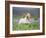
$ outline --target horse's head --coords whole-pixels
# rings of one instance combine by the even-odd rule
[[[32,18],[32,16],[29,12],[28,14],[27,12],[26,17],[28,19]]]

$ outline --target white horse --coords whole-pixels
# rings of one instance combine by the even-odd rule
[[[31,19],[30,16],[31,16],[28,12],[26,16],[25,14],[25,17],[20,19],[19,22],[19,24],[24,23],[31,23]]]

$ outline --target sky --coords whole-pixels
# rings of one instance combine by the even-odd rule
[[[32,8],[20,7],[13,7],[13,16],[20,16],[24,14],[25,13],[29,13],[33,16],[38,16],[39,18],[40,14],[40,8]]]

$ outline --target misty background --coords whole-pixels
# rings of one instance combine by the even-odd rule
[[[32,8],[20,7],[13,7],[13,16],[22,16],[24,13],[27,14],[25,13],[29,13],[33,16],[35,16],[39,17],[40,15],[40,8]]]

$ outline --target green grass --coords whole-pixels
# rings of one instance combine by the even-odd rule
[[[14,21],[13,22],[13,31],[18,30],[36,30],[40,29],[40,25],[36,22],[35,22],[31,24],[27,23],[23,24],[19,24]],[[16,16],[15,15],[14,20],[21,18],[23,18],[23,16]],[[37,20],[37,17],[32,17],[36,20]]]
[[[39,24],[35,22],[31,24],[27,23],[23,24],[18,24],[14,23],[13,26],[13,31],[16,30],[35,30],[39,29]]]

